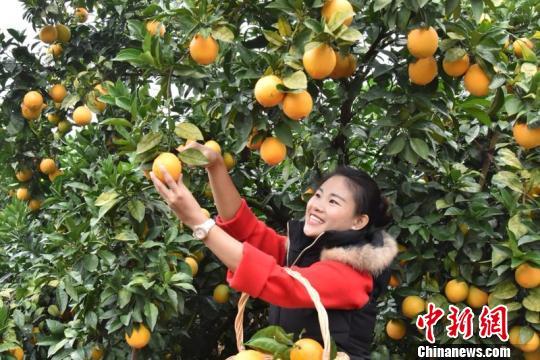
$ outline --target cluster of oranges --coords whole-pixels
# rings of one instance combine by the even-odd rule
[[[294,343],[291,348],[289,356],[291,360],[319,360],[323,358],[323,352],[324,350],[320,343],[315,340],[308,338],[301,338]],[[255,350],[248,349],[241,351],[233,357],[236,360],[265,360],[265,353]]]

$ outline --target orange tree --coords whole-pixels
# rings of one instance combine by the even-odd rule
[[[0,205],[0,356],[11,356],[19,345],[29,357],[125,359],[130,354],[144,358],[222,358],[235,352],[233,321],[238,294],[213,296],[215,287],[225,282],[225,269],[181,226],[154,190],[146,175],[158,153],[173,152],[187,140],[216,141],[225,154],[232,178],[256,214],[282,232],[288,219],[301,216],[315,176],[344,163],[362,168],[374,175],[388,197],[395,222],[388,230],[399,239],[401,253],[395,261],[390,291],[382,297],[372,357],[413,356],[424,335],[414,327],[414,316],[424,311],[427,300],[447,309],[449,302],[474,307],[478,316],[481,305],[507,305],[516,356],[536,352],[540,320],[539,255],[540,243],[540,120],[538,59],[540,6],[535,1],[457,0],[291,1],[160,1],[77,0],[70,3],[22,0],[26,19],[39,34],[35,39],[11,28],[0,36],[1,134]],[[184,181],[210,213],[215,214],[204,170],[184,165]],[[252,302],[246,333],[264,327],[265,304]],[[205,159],[195,150],[179,154],[183,164],[202,165]],[[436,328],[437,343],[465,343],[446,337],[443,320]],[[497,338],[481,339],[476,331],[471,343],[499,343]]]

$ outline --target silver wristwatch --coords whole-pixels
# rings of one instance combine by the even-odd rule
[[[194,227],[193,234],[194,237],[199,240],[204,240],[207,236],[211,228],[216,224],[214,220],[213,219],[209,219],[207,220],[201,224]]]

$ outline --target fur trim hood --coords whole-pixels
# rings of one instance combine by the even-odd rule
[[[347,264],[359,271],[367,271],[375,276],[380,275],[384,270],[390,266],[398,251],[397,243],[394,237],[383,230],[377,230],[373,231],[365,230],[327,231],[321,234],[315,239],[307,237],[303,231],[304,221],[290,221],[288,227],[287,262],[293,266],[308,248],[320,254],[320,260],[332,260]],[[301,250],[296,259],[289,258],[289,248],[291,245],[298,250],[299,246]]]

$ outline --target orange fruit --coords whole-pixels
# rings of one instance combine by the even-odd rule
[[[58,24],[54,27],[56,27],[57,33],[57,40],[62,43],[68,43],[71,38],[71,33],[70,28],[62,24]]]
[[[223,155],[223,157],[224,163],[228,171],[229,170],[230,170],[235,166],[236,162],[236,161],[234,157],[231,153],[227,152],[226,151]]]
[[[215,287],[215,288],[213,292],[213,299],[218,303],[219,303],[223,304],[228,302],[229,298],[229,287],[224,284],[220,284]]]
[[[290,360],[318,360],[322,359],[323,349],[320,343],[312,339],[308,338],[302,338],[295,342],[291,350],[290,355]]]
[[[257,82],[254,89],[254,94],[256,99],[262,106],[267,107],[271,107],[276,105],[280,103],[283,99],[285,94],[284,94],[275,87],[279,84],[283,84],[282,80],[278,77],[274,75],[268,75],[260,78]]]
[[[398,278],[395,274],[392,274],[389,280],[389,286],[390,286],[394,288],[398,287],[400,284],[400,282]]]
[[[267,137],[263,142],[260,149],[260,154],[263,161],[269,165],[273,166],[278,164],[285,159],[287,152],[286,146],[279,140],[274,137]]]
[[[405,336],[406,332],[406,326],[403,320],[397,319],[391,319],[386,325],[386,332],[387,334],[391,339],[398,340],[402,339]]]
[[[94,346],[92,349],[91,356],[91,360],[100,360],[103,358],[103,354],[104,352],[102,348],[98,346]]]
[[[204,259],[205,255],[205,254],[203,249],[202,249],[195,251],[193,254],[193,256],[197,261],[199,263]]]
[[[210,212],[206,209],[205,208],[201,208],[201,211],[205,217],[210,218],[211,216]]]
[[[71,125],[72,126],[70,122],[66,120],[61,120],[57,125],[57,126],[59,133],[63,134],[67,132],[71,129]]]
[[[200,34],[196,34],[190,43],[189,48],[190,54],[194,61],[201,65],[207,65],[213,63],[217,57],[219,50],[219,46],[216,40],[210,35],[206,39]]]
[[[525,343],[520,346],[521,350],[526,353],[534,352],[535,351],[540,348],[540,338],[536,332],[534,332],[531,338]]]
[[[139,324],[141,325],[137,328],[134,327],[131,335],[125,334],[125,339],[129,346],[135,349],[140,349],[145,347],[149,343],[151,336],[150,331],[146,328],[144,324]]]
[[[526,46],[527,47],[532,50],[534,47],[534,45],[529,39],[525,38],[519,38],[513,42],[513,47],[514,53],[517,57],[521,58],[523,56],[523,52],[522,47]]]
[[[263,138],[259,138],[259,140],[255,143],[253,143],[253,140],[257,134],[257,130],[255,129],[254,128],[251,134],[248,139],[246,146],[247,147],[251,150],[259,150],[264,140]]]
[[[22,188],[17,189],[16,194],[17,199],[22,200],[20,201],[25,201],[30,199],[30,194],[29,190],[25,187],[20,187]]]
[[[326,22],[329,22],[333,15],[339,12],[344,13],[354,13],[353,7],[349,1],[345,0],[327,0],[324,4],[322,8],[321,13],[322,17],[324,18]],[[352,22],[354,16],[350,16],[343,21],[343,25],[349,26]]]
[[[55,103],[61,103],[67,95],[67,91],[65,87],[61,84],[55,84],[50,88],[49,93],[50,97],[52,98]]]
[[[299,121],[303,118],[308,116],[312,110],[313,105],[313,101],[311,96],[309,92],[305,90],[298,93],[287,93],[283,101],[283,111],[288,118]]]
[[[33,199],[29,201],[28,206],[30,210],[34,212],[35,211],[39,210],[41,206],[41,201],[37,199]]]
[[[95,84],[94,90],[99,92],[100,95],[107,95],[108,93],[108,92],[105,87],[101,84],[97,84],[96,86]]]
[[[76,19],[79,23],[83,23],[87,21],[88,19],[88,11],[84,8],[80,7],[75,9],[75,13],[74,14]]]
[[[221,148],[219,144],[215,141],[214,140],[210,140],[206,142],[205,142],[204,146],[206,146],[213,150],[215,152],[219,154],[221,154]]]
[[[468,69],[470,64],[470,60],[468,54],[466,54],[461,58],[454,61],[449,61],[443,60],[443,71],[450,76],[455,77],[459,77],[463,75]]]
[[[524,360],[540,360],[540,348],[533,352],[527,352],[523,354],[524,356]]]
[[[470,227],[465,223],[460,223],[459,222],[458,227],[461,233],[465,236],[467,235],[470,230]]]
[[[28,169],[22,169],[16,172],[16,177],[19,182],[25,182],[31,179],[32,175],[33,175],[32,170]]]
[[[434,80],[438,73],[437,64],[436,60],[432,57],[428,57],[424,58],[420,58],[415,62],[409,64],[408,68],[408,72],[411,83],[419,85],[426,85]]]
[[[329,76],[334,79],[346,78],[353,75],[356,69],[356,59],[351,53],[343,57],[340,52],[336,51],[336,64],[333,70]]]
[[[235,355],[234,359],[237,360],[264,360],[265,358],[264,354],[260,352],[253,350],[244,350]]]
[[[522,263],[524,264],[519,265],[515,272],[515,279],[518,284],[523,288],[528,288],[526,289],[535,288],[540,286],[540,268],[534,267],[526,263]]]
[[[27,108],[32,111],[41,111],[44,104],[44,101],[42,96],[39,92],[35,91],[30,91],[25,94],[25,95],[23,99],[23,105]]]
[[[197,275],[198,271],[198,263],[196,259],[192,257],[186,257],[184,261],[187,263],[190,268],[192,273],[192,277],[194,277]]]
[[[56,59],[60,57],[63,52],[63,47],[59,44],[54,44],[50,46],[48,50],[48,53],[52,54],[52,56]]]
[[[56,170],[52,173],[48,175],[50,181],[54,181],[57,177],[63,174],[63,171],[58,169]]]
[[[89,107],[82,105],[84,106],[80,106],[75,109],[72,116],[73,120],[77,125],[82,126],[87,125],[91,122],[92,118],[92,112],[87,108]]]
[[[28,108],[23,104],[21,104],[21,113],[23,117],[25,119],[30,121],[38,119],[41,115],[41,109],[37,110],[31,110]]]
[[[469,67],[464,77],[464,86],[472,95],[481,97],[485,96],[489,94],[489,89],[490,79],[478,64],[474,64]]]
[[[432,26],[428,28],[419,28],[412,30],[408,33],[407,40],[407,47],[409,51],[414,57],[419,58],[423,58],[432,57],[435,53],[438,47],[438,35],[436,31]]]
[[[511,328],[509,332],[509,342],[516,347],[519,347],[521,344],[520,336],[520,332],[522,327],[516,325]]]
[[[488,302],[488,293],[474,286],[471,286],[466,300],[467,304],[473,308],[480,308],[487,304]]]
[[[57,39],[58,35],[56,27],[52,25],[46,25],[40,30],[39,37],[41,41],[45,43],[50,44],[54,43]]]
[[[412,295],[405,298],[402,303],[402,313],[408,318],[412,319],[425,310],[426,304],[424,300],[418,296]]]
[[[531,149],[540,146],[540,128],[531,129],[524,123],[518,123],[517,121],[513,127],[513,135],[516,142],[521,146],[526,149]]]
[[[304,53],[303,58],[303,65],[307,73],[314,79],[323,79],[331,74],[336,64],[336,55],[332,47],[327,44],[321,44],[318,46],[312,48]]]
[[[469,291],[469,287],[466,282],[460,281],[456,279],[453,279],[446,284],[445,289],[445,294],[448,300],[453,303],[458,303],[463,301],[467,298]]]
[[[178,181],[182,170],[182,165],[180,161],[177,156],[169,152],[164,152],[157,156],[153,162],[152,171],[156,176],[159,179],[163,182],[165,181],[164,174],[161,173],[160,166],[164,166],[167,172],[170,174],[174,181]]]
[[[56,165],[54,160],[49,158],[43,158],[40,163],[39,168],[41,172],[47,175],[54,173],[57,169]]]
[[[14,356],[17,360],[23,360],[24,358],[24,350],[19,346],[18,346],[13,349],[9,350],[10,355]]]
[[[47,117],[48,121],[54,124],[57,124],[60,120],[60,115],[56,113],[50,113],[46,115],[48,116]]]
[[[160,22],[155,20],[151,20],[146,23],[146,28],[149,33],[153,36],[155,36],[158,32],[158,27],[159,29],[159,37],[163,37],[166,31],[165,25]]]

